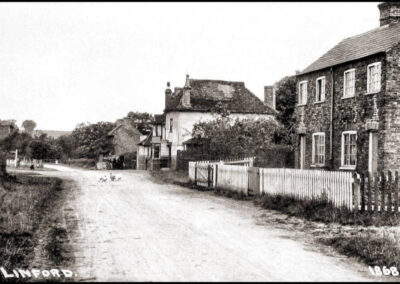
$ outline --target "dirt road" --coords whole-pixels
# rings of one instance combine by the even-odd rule
[[[98,178],[106,172],[98,171],[87,171],[52,165],[57,171],[50,171],[45,174],[74,179],[79,184],[76,194],[76,199],[72,205],[78,219],[79,232],[73,240],[77,266],[73,268],[78,280],[113,281],[296,281],[370,281],[366,267],[343,258],[327,256],[301,241],[289,238],[289,232],[277,229],[272,226],[261,226],[256,224],[254,218],[262,209],[256,207],[249,202],[237,201],[172,185],[159,184],[152,181],[147,172],[137,171],[121,171],[122,181],[103,183],[98,183]]]

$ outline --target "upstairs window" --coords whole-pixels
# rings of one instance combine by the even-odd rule
[[[298,104],[300,105],[304,105],[307,104],[307,81],[303,81],[299,83],[299,100]]]
[[[312,164],[315,165],[321,166],[325,165],[325,133],[319,132],[321,133],[314,133],[312,136]]]
[[[321,78],[317,78],[316,83],[316,102],[321,102],[325,101],[325,77],[319,77]]]
[[[356,144],[357,136],[356,131],[346,131],[342,133],[342,167],[355,168],[357,160],[357,148]]]
[[[381,89],[381,62],[377,62],[372,64],[368,65],[367,70],[367,93],[375,93],[380,91]]]
[[[173,129],[173,120],[174,119],[170,118],[170,127],[169,132],[172,133]]]
[[[354,97],[355,93],[355,69],[351,69],[344,72],[344,86],[343,97],[346,98],[350,97]]]

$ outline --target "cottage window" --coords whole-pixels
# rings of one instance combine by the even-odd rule
[[[170,122],[170,133],[172,133],[172,128],[173,130],[172,126],[173,128],[173,120],[171,117]]]
[[[356,131],[346,131],[342,133],[342,167],[351,168],[355,168],[357,160],[357,148],[356,144],[357,136]]]
[[[377,62],[372,64],[368,65],[367,70],[367,93],[375,93],[380,91],[381,89],[381,62]]]
[[[300,105],[304,105],[307,104],[307,81],[303,81],[299,83],[299,100],[298,104]]]
[[[325,101],[325,77],[319,77],[321,78],[317,78],[316,83],[316,102],[321,102]]]
[[[343,96],[344,98],[353,97],[355,94],[355,69],[351,69],[344,72],[344,89]]]
[[[161,145],[158,143],[156,144],[154,144],[154,148],[153,157],[155,159],[159,159],[160,157],[160,149]]]
[[[314,165],[323,166],[325,163],[325,133],[314,133],[312,136],[312,164]]]

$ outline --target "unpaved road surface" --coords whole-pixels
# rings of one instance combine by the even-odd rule
[[[99,177],[107,172],[91,171],[69,168],[57,165],[46,165],[59,171],[49,171],[44,174],[74,179],[78,185],[71,210],[75,210],[79,231],[72,238],[76,260],[76,265],[72,269],[76,275],[76,280],[91,281],[297,281],[366,281],[371,280],[366,266],[342,257],[328,256],[299,240],[288,237],[289,232],[267,225],[257,225],[254,218],[263,209],[255,207],[251,202],[238,201],[173,185],[167,185],[154,182],[148,173],[140,171],[119,171],[123,179],[117,182],[99,183]]]

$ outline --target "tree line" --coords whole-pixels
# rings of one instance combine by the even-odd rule
[[[154,116],[145,112],[129,112],[126,117],[120,119],[114,122],[81,123],[75,127],[71,134],[64,135],[57,138],[50,137],[45,134],[35,135],[34,130],[36,123],[30,119],[22,123],[23,131],[17,128],[9,135],[0,141],[0,151],[7,153],[18,150],[19,156],[29,159],[57,159],[61,160],[86,158],[89,159],[97,159],[100,154],[106,155],[113,154],[113,146],[112,141],[107,134],[124,120],[126,120],[143,133],[148,133],[151,128],[150,124],[154,121]]]

